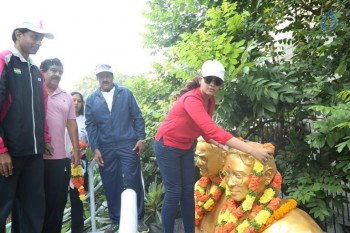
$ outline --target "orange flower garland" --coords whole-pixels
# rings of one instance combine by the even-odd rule
[[[216,228],[215,229],[215,233],[229,233],[233,232],[240,233],[256,233],[268,220],[271,215],[279,206],[282,200],[280,197],[274,197],[281,187],[282,177],[279,172],[276,173],[271,183],[260,198],[257,204],[254,204],[257,196],[257,192],[263,173],[263,165],[258,161],[256,161],[253,170],[253,174],[248,185],[249,190],[245,200],[240,205],[230,198],[229,189],[226,189],[226,195],[227,199],[219,215]],[[247,214],[247,216],[240,224],[236,226],[237,221],[245,214]]]
[[[79,148],[81,152],[81,154],[85,154],[85,150],[88,148],[88,144],[85,142],[81,140],[79,140]]]
[[[79,197],[81,201],[83,201],[85,197],[85,195],[84,180],[83,169],[80,163],[78,166],[74,167],[74,164],[71,164],[71,180],[73,184],[73,186],[77,189],[79,193]]]
[[[259,228],[259,233],[261,233],[265,230],[276,221],[277,221],[283,217],[292,210],[296,208],[297,204],[297,202],[293,199],[289,199],[286,203],[282,204],[278,209],[276,209],[263,226]]]
[[[225,189],[226,183],[220,178],[213,182],[207,177],[202,177],[196,182],[195,187],[195,225],[198,226],[203,218],[204,214],[205,214],[211,211],[215,206],[217,202],[221,197]],[[206,195],[206,191],[209,186],[210,182],[214,186],[210,189],[210,193]]]
[[[80,158],[85,154],[88,147],[88,144],[85,142],[81,140],[79,140],[79,148],[80,154],[79,152]],[[72,146],[70,150],[71,154],[72,154],[74,149],[73,148]]]

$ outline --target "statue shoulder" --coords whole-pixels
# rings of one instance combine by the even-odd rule
[[[287,233],[296,233],[294,232],[303,233],[323,233],[323,231],[311,217],[311,216],[304,211],[298,208],[292,210],[282,218],[274,223],[264,231],[262,232],[267,233],[278,233],[282,232]]]

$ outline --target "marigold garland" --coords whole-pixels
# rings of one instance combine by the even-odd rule
[[[276,209],[263,226],[259,228],[259,233],[261,233],[265,230],[276,221],[277,221],[283,217],[288,213],[297,207],[297,202],[293,199],[289,199],[288,201],[283,204],[277,209]]]
[[[84,179],[83,169],[81,165],[81,164],[74,166],[74,164],[71,164],[71,180],[73,184],[73,186],[77,189],[79,193],[79,197],[81,201],[83,201],[85,197]]]
[[[195,187],[195,225],[198,226],[203,218],[204,214],[205,214],[211,211],[215,206],[217,202],[221,197],[224,192],[225,188],[226,185],[224,180],[220,178],[212,182],[210,178],[206,177],[202,177],[196,182]],[[212,184],[209,194],[206,194],[207,189],[209,186],[209,184]]]
[[[281,189],[282,177],[279,172],[276,173],[273,180],[255,205],[254,205],[257,195],[257,191],[263,175],[263,166],[259,161],[255,161],[253,170],[253,174],[248,185],[248,193],[245,200],[238,206],[239,203],[237,203],[230,198],[230,192],[228,188],[226,190],[226,200],[220,213],[216,224],[215,233],[229,233],[233,232],[238,233],[256,233],[267,222],[271,215],[273,213],[277,210],[282,200],[281,198],[275,197],[276,193]],[[248,216],[236,227],[237,220],[244,215],[245,214]]]
[[[81,152],[81,154],[85,154],[87,147],[88,149],[88,144],[85,142],[81,140],[79,140],[79,148]]]
[[[85,154],[87,149],[90,146],[87,143],[81,140],[79,140],[78,145],[79,145],[79,149],[80,153],[79,152],[80,158]],[[73,154],[74,150],[74,149],[72,146],[70,149],[70,153]]]

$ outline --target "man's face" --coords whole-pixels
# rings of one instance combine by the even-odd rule
[[[109,72],[101,72],[96,75],[97,79],[98,79],[101,90],[105,92],[109,92],[113,87],[114,86],[113,81],[113,73]]]
[[[14,32],[16,33],[17,42],[18,46],[15,47],[21,52],[21,53],[24,57],[28,56],[30,54],[36,54],[40,47],[41,47],[41,43],[44,37],[44,34],[37,33],[32,31],[24,32],[26,33],[22,33],[19,31]]]
[[[226,162],[223,171],[224,171],[225,179],[227,185],[231,193],[231,198],[235,201],[243,201],[246,197],[248,193],[248,187],[253,170],[253,168],[244,164],[239,155],[230,154],[226,156]]]
[[[47,86],[50,90],[56,90],[60,82],[62,74],[63,74],[63,67],[61,66],[53,65],[51,66],[50,66],[48,70],[45,72],[44,73],[45,82]]]
[[[196,165],[199,169],[200,171],[200,175],[204,177],[215,178],[219,176],[219,173],[223,166],[224,161],[222,157],[220,156],[219,151],[214,149],[211,144],[209,144],[205,142],[199,142],[197,145],[195,154],[198,155],[197,162],[196,160]]]

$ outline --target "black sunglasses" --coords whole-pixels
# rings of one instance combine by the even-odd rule
[[[221,86],[223,84],[223,80],[219,78],[211,76],[207,76],[202,78],[204,79],[205,83],[209,85],[213,80],[215,82],[213,83],[217,86]]]

